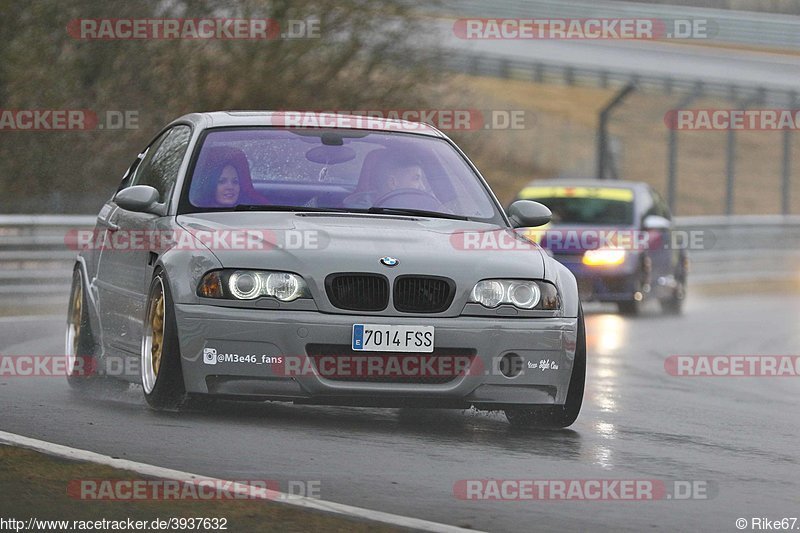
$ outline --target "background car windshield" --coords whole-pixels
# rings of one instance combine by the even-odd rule
[[[594,198],[560,198],[536,198],[537,201],[547,206],[553,212],[552,224],[578,224],[623,226],[633,224],[633,202]]]
[[[413,134],[351,130],[330,130],[255,128],[251,129],[224,129],[210,132],[205,139],[191,180],[189,200],[193,207],[203,209],[231,209],[245,205],[268,210],[270,206],[342,209],[356,211],[375,208],[416,209],[479,219],[491,219],[498,216],[498,211],[482,183],[460,154],[445,140]]]

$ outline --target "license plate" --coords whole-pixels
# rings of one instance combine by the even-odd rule
[[[433,353],[434,345],[434,326],[401,326],[366,324],[353,324],[352,349],[356,351],[403,352]]]

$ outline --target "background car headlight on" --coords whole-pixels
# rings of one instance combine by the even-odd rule
[[[222,270],[207,273],[202,279],[198,287],[197,294],[202,297],[244,300],[251,300],[264,296],[273,297],[281,301],[290,302],[300,298],[310,298],[309,290],[303,278],[293,273],[243,270]]]
[[[625,260],[626,256],[626,252],[624,249],[608,248],[599,248],[592,250],[587,250],[584,254],[582,261],[583,264],[589,266],[614,266],[622,264]]]
[[[502,304],[510,304],[521,309],[536,309],[555,310],[560,308],[560,299],[556,287],[548,282],[528,280],[499,280],[484,280],[477,283],[471,293],[470,302],[480,304],[488,308],[494,308]]]

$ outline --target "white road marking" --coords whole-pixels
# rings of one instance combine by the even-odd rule
[[[430,521],[361,508],[339,503],[288,494],[276,491],[250,487],[248,484],[233,483],[232,493],[245,494],[256,499],[264,499],[308,509],[354,517],[422,531],[449,533],[475,531]],[[161,479],[188,482],[195,480],[202,480],[214,483],[224,483],[228,481],[117,458],[2,431],[0,431],[0,444],[15,445],[47,454],[74,460],[94,463],[135,472],[142,475]]]
[[[58,314],[54,314],[50,315],[30,315],[12,316],[0,317],[0,323],[5,323],[38,322],[49,320],[62,320],[66,323],[66,315]]]

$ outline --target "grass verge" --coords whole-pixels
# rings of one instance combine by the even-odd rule
[[[0,517],[27,521],[31,517],[46,520],[138,520],[151,522],[155,519],[167,519],[175,517],[223,517],[227,519],[227,531],[236,533],[244,531],[287,532],[322,531],[331,532],[394,532],[408,530],[351,518],[304,509],[271,501],[258,500],[124,501],[97,501],[76,499],[66,493],[69,481],[84,479],[123,480],[142,479],[142,475],[105,466],[67,460],[16,447],[0,445],[0,513]]]

